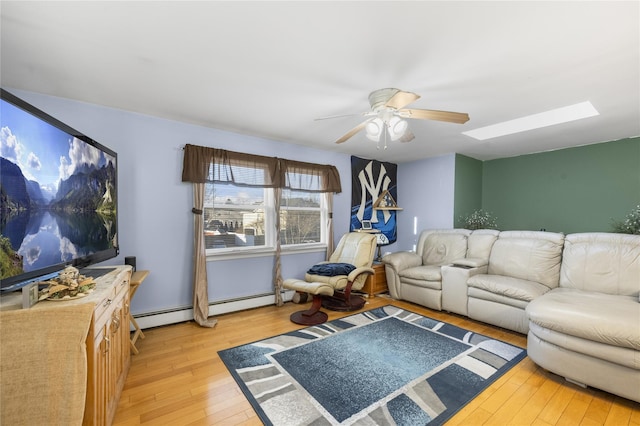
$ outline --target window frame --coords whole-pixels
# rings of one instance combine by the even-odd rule
[[[324,195],[319,196],[320,206],[316,208],[302,207],[281,207],[278,213],[275,208],[275,188],[263,187],[264,199],[265,244],[261,246],[233,247],[219,248],[205,248],[206,260],[226,260],[259,257],[273,256],[276,252],[275,217],[284,210],[315,211],[320,211],[320,242],[311,243],[281,244],[281,255],[318,252],[326,251],[327,243],[326,226],[328,215],[328,206]],[[222,208],[242,210],[244,206],[225,205],[217,204],[217,208]],[[209,203],[205,202],[204,208],[216,208],[215,197],[214,201]],[[242,186],[229,183],[224,186],[230,185],[241,191]],[[204,185],[220,185],[220,183],[208,182]],[[294,192],[306,192],[297,190]],[[285,190],[281,192],[284,196]]]

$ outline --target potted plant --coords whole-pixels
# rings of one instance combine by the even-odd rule
[[[640,203],[629,213],[623,221],[613,221],[613,232],[618,233],[631,234],[640,235]]]
[[[490,213],[482,209],[478,209],[480,210],[476,210],[469,215],[461,218],[464,228],[471,230],[484,229],[497,229],[497,219]]]

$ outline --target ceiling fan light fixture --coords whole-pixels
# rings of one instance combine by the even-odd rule
[[[375,142],[379,142],[381,136],[384,129],[384,122],[380,118],[376,118],[373,120],[368,122],[365,127],[366,133],[366,137],[371,140]]]
[[[395,141],[401,138],[405,133],[407,131],[408,125],[407,121],[402,119],[398,116],[394,116],[389,120],[388,127],[389,134],[392,141]]]

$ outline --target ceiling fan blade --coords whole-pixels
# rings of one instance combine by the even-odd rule
[[[350,138],[360,131],[365,127],[367,123],[371,121],[373,119],[368,119],[370,120],[366,120],[355,127],[348,132],[336,141],[335,143],[338,144],[345,142]]]
[[[366,116],[371,113],[368,111],[366,112],[359,113],[345,114],[339,115],[327,116],[313,119],[316,121],[330,119],[345,117],[360,116]]]
[[[420,98],[420,96],[411,92],[399,91],[391,97],[384,106],[396,109],[400,109],[413,102]]]
[[[409,130],[407,130],[403,136],[399,139],[399,142],[404,143],[406,143],[412,141],[415,137],[413,133]]]
[[[470,116],[466,113],[432,110],[412,109],[403,109],[397,112],[402,118],[423,119],[443,121],[462,124],[468,121]]]

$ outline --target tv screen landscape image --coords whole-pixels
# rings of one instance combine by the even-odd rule
[[[70,265],[80,268],[118,256],[117,225],[117,153],[102,145],[2,89],[0,104],[0,273],[0,289],[11,290],[59,271]]]

